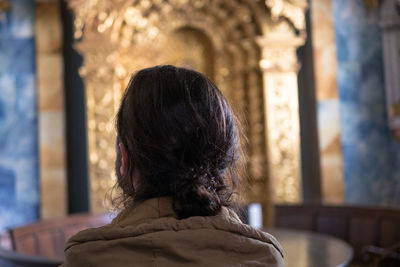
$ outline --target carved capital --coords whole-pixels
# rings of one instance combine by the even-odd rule
[[[297,72],[299,67],[296,51],[298,47],[304,44],[304,38],[296,36],[288,36],[287,31],[285,35],[276,33],[269,36],[265,36],[257,39],[257,42],[260,46],[262,50],[262,57],[260,61],[260,66],[263,71],[281,71]]]
[[[269,9],[271,13],[271,17],[273,21],[280,21],[281,17],[287,19],[295,28],[295,29],[301,33],[304,32],[306,27],[305,22],[305,12],[308,6],[306,0],[265,0],[265,4]]]

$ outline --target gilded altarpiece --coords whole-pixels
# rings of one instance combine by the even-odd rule
[[[70,0],[69,4],[75,15],[75,27],[76,49],[85,57],[80,73],[85,82],[87,105],[87,120],[90,167],[91,207],[94,212],[104,211],[105,194],[114,185],[115,136],[114,119],[124,89],[133,73],[142,68],[160,64],[171,64],[199,70],[213,79],[227,97],[241,119],[248,140],[245,144],[249,188],[245,200],[264,203],[264,211],[269,219],[272,200],[280,202],[295,202],[300,200],[299,151],[299,137],[297,95],[297,59],[294,52],[303,42],[305,1],[276,0],[272,1],[232,0],[143,0],[139,1],[105,0]]]

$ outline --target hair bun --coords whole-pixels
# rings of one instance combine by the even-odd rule
[[[179,185],[177,185],[173,199],[174,209],[177,214],[180,218],[186,218],[194,215],[199,216],[206,216],[215,215],[219,213],[221,209],[221,201],[219,196],[217,193],[217,189],[215,183],[215,178],[206,172],[201,173],[202,167],[199,172],[194,172],[194,169],[190,169],[190,171],[185,174]]]

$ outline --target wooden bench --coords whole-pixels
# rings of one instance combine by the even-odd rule
[[[3,266],[59,266],[63,261],[65,243],[71,236],[84,229],[98,227],[108,223],[113,219],[110,214],[95,215],[85,214],[74,215],[61,219],[42,221],[8,230],[8,233],[2,235],[0,239],[2,247],[0,250],[0,265]]]

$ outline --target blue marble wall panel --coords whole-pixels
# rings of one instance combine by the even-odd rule
[[[340,118],[344,168],[345,190],[346,203],[354,204],[400,206],[400,144],[393,139],[389,131],[386,114],[382,43],[382,35],[379,25],[378,9],[365,10],[363,0],[333,0],[333,8],[338,64],[338,84],[340,104]]]
[[[37,109],[35,65],[34,22],[34,0],[12,0],[10,11],[0,19],[0,230],[10,227],[31,222],[39,218],[38,157],[37,118]]]

